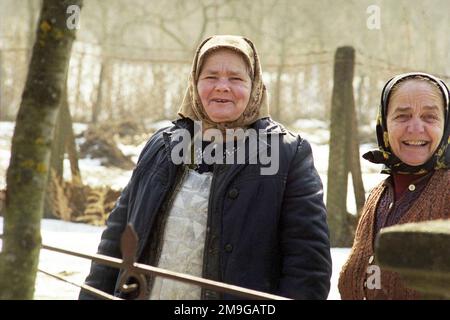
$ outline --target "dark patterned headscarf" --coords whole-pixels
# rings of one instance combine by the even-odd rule
[[[381,102],[377,118],[376,131],[379,150],[370,151],[363,155],[363,158],[373,163],[384,164],[384,169],[380,172],[389,174],[393,172],[401,174],[423,174],[431,171],[450,167],[450,148],[448,147],[450,140],[449,136],[450,130],[449,110],[450,106],[449,97],[450,93],[448,88],[442,80],[430,74],[418,72],[414,72],[399,75],[389,80],[384,87],[381,96]],[[444,130],[442,138],[436,150],[429,160],[421,165],[415,166],[411,166],[404,163],[393,153],[390,147],[388,139],[387,122],[387,110],[390,96],[395,85],[403,81],[422,77],[426,78],[436,84],[442,95],[444,103]]]

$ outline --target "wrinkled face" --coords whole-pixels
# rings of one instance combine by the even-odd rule
[[[251,79],[248,73],[248,69],[243,57],[239,54],[230,50],[225,49],[221,49],[210,54],[205,60],[201,69],[197,85],[198,93],[205,111],[210,119],[217,123],[230,122],[239,118],[244,111],[249,101],[252,84]]]
[[[417,166],[426,162],[433,154],[436,150],[442,137],[444,128],[444,106],[443,98],[438,88],[424,81],[411,79],[401,83],[399,88],[391,95],[388,106],[387,125],[389,142],[392,152],[403,162],[412,166]]]

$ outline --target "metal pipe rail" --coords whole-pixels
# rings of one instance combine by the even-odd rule
[[[130,223],[123,233],[121,239],[121,249],[123,259],[97,254],[87,254],[42,244],[41,248],[47,250],[86,259],[112,267],[124,270],[119,280],[121,291],[128,293],[135,291],[137,292],[137,299],[146,299],[147,282],[144,275],[153,275],[201,286],[201,287],[246,298],[253,299],[286,300],[290,300],[288,298],[251,289],[241,287],[190,275],[176,272],[136,262],[136,252],[138,240],[137,235]],[[90,286],[72,283],[65,279],[59,279],[60,277],[45,271],[39,270],[40,272],[79,287],[100,298],[107,299],[113,299],[118,298],[110,295]],[[127,284],[130,278],[137,280],[139,284]]]

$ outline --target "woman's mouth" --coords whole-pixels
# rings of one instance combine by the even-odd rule
[[[406,140],[402,142],[402,143],[408,146],[419,147],[421,147],[426,145],[430,142],[423,140]]]
[[[213,99],[210,101],[217,103],[228,103],[233,101],[226,99],[225,99]]]

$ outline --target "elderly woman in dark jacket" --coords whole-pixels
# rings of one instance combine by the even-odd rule
[[[239,36],[214,36],[207,39],[199,46],[194,59],[187,92],[179,112],[180,118],[171,127],[160,130],[152,136],[143,150],[133,175],[110,215],[99,246],[98,253],[120,258],[119,239],[127,223],[132,223],[139,237],[137,260],[142,263],[295,299],[326,299],[329,291],[331,272],[330,248],[321,180],[314,166],[311,148],[307,141],[288,131],[269,117],[267,97],[257,53],[251,41]],[[148,299],[224,299],[236,297],[157,277],[148,279],[149,285]],[[126,297],[118,284],[119,270],[93,263],[86,284],[117,296]],[[196,138],[200,135],[204,138],[198,143],[188,144],[191,148],[179,149],[180,138]],[[271,151],[272,169],[260,161],[263,151]],[[230,137],[228,133],[236,129],[242,129],[257,134]],[[93,298],[85,290],[80,293],[80,299]],[[203,158],[206,154],[217,160],[211,162]]]
[[[377,134],[379,150],[367,153],[364,157],[371,162],[385,164],[384,172],[390,176],[372,191],[364,207],[356,232],[351,254],[340,274],[339,287],[342,299],[421,299],[420,293],[406,287],[397,273],[381,269],[377,275],[374,266],[374,241],[381,228],[393,225],[428,220],[450,218],[450,161],[449,134],[450,130],[449,111],[449,90],[443,81],[429,74],[421,73],[410,73],[397,76],[387,82],[382,92],[380,112],[377,125]]]

